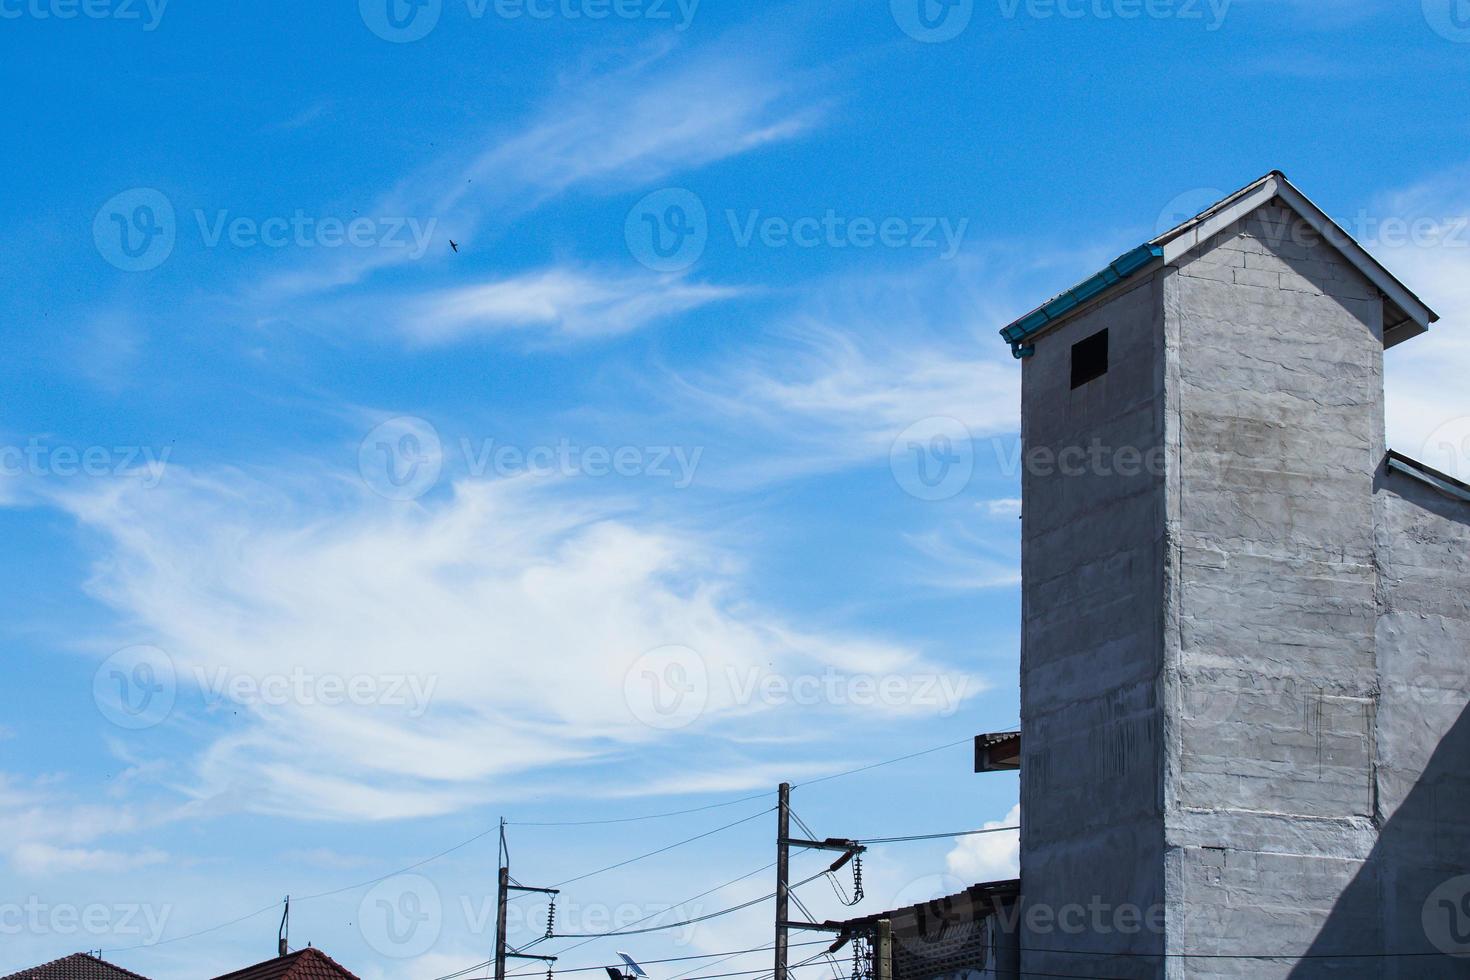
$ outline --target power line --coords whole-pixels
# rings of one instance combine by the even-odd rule
[[[748,822],[766,814],[773,812],[774,808],[768,808],[721,826],[663,847],[557,883],[554,887],[559,887],[586,879],[668,851],[692,842],[703,839]]]
[[[770,948],[770,943],[763,946],[731,951],[726,951],[703,954],[695,954],[657,959],[639,959],[640,965],[651,965],[717,958],[726,956],[730,957],[765,951]],[[555,969],[556,974],[566,974],[605,971],[608,965]],[[509,973],[507,977],[543,975],[545,971],[531,970]],[[829,945],[829,940],[814,940],[794,945],[795,946]],[[618,969],[622,969],[626,966],[621,962],[617,964],[608,964]],[[477,964],[476,968],[485,964]]]
[[[255,911],[223,923],[180,936],[151,943],[145,943],[99,950],[99,953],[108,953],[123,952],[152,947],[182,941],[211,933],[258,916],[281,907],[285,903],[278,901]]]
[[[770,796],[770,792],[763,792],[734,800],[685,809],[629,817],[592,820],[570,821],[546,821],[536,822],[510,821],[509,826],[552,828],[559,827],[574,827],[617,824],[644,821],[691,814],[736,805]]]
[[[855,839],[855,843],[864,844],[877,844],[927,840],[987,834],[1021,830],[1018,825],[953,832],[880,838],[867,838]]]
[[[793,784],[793,789],[803,786],[810,786],[909,760],[937,752],[963,744],[972,743],[974,737],[967,737],[949,743],[899,757],[858,767],[841,772],[820,777],[801,783]]]
[[[628,817],[578,821],[509,821],[508,826],[537,827],[548,828],[604,825],[644,821],[690,814],[739,804],[768,797],[772,795],[767,791],[728,801],[690,808]],[[930,754],[974,741],[972,735],[962,739],[892,759],[882,761],[814,778],[804,783],[793,784],[793,788],[812,785],[837,779]]]
[[[639,929],[625,929],[593,934],[557,934],[555,938],[597,939],[618,936],[627,936],[645,934],[698,923],[748,908],[762,903],[776,897],[776,892],[772,893],[720,910],[677,922],[670,923]],[[793,889],[814,881],[827,873],[825,869],[789,887]]]
[[[774,862],[765,866],[754,870],[670,906],[671,909],[684,906],[691,902],[745,880],[763,872],[767,871],[774,867]],[[580,942],[562,948],[557,951],[558,956],[591,943],[601,936],[587,938]],[[621,928],[626,928],[636,925],[663,914],[666,910],[662,910],[647,915],[628,924]],[[608,935],[618,935],[617,931]]]
[[[367,880],[325,891],[298,897],[297,903],[329,897],[365,888],[432,863],[496,832],[498,825],[454,844],[426,858]],[[524,823],[520,826],[586,826],[609,823],[621,823],[664,818],[731,806],[768,797],[770,793],[760,793],[734,800],[682,810],[600,821]],[[123,952],[181,942],[218,931],[280,908],[282,903],[277,901],[233,919],[190,933],[153,942],[103,949],[104,953]],[[920,757],[972,741],[967,738],[891,759],[815,778],[801,785],[814,785]],[[766,810],[728,825],[628,860],[568,880],[560,884],[573,883],[664,852],[740,824],[772,811]]]

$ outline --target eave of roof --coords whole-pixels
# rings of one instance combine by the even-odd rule
[[[917,913],[926,909],[947,909],[969,907],[977,911],[977,919],[995,913],[994,899],[1009,899],[1019,894],[1020,879],[1009,879],[973,885],[958,893],[887,911],[877,912],[836,923],[841,926],[843,932],[853,932],[884,919],[895,919],[906,913]]]
[[[1390,302],[1384,330],[1384,347],[1390,347],[1426,331],[1439,317],[1422,300],[1367,252],[1353,237],[1296,188],[1281,171],[1273,171],[1191,218],[1121,257],[1105,269],[1003,328],[1000,332],[1018,359],[1029,356],[1035,349],[1028,341],[1142,270],[1173,263],[1238,220],[1277,197],[1309,223],[1319,235],[1360,271]]]
[[[1387,454],[1386,465],[1390,471],[1402,473],[1430,486],[1446,495],[1463,502],[1470,502],[1470,485],[1391,449]]]

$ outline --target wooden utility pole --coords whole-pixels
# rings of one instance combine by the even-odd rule
[[[788,980],[787,968],[788,962],[788,895],[789,877],[790,783],[783,782],[779,785],[778,798],[777,862],[777,882],[775,904],[774,980]]]

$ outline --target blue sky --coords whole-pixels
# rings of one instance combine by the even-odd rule
[[[361,0],[311,4],[0,0],[0,77],[5,83],[3,307],[0,633],[8,678],[0,699],[0,972],[89,947],[158,980],[214,975],[272,955],[279,898],[293,894],[292,944],[321,946],[366,979],[441,977],[486,959],[495,864],[494,834],[395,875],[507,820],[519,823],[600,821],[715,806],[658,820],[510,829],[514,875],[530,885],[559,882],[750,816],[704,840],[568,885],[558,923],[591,933],[673,906],[696,916],[765,894],[769,871],[681,903],[773,861],[768,790],[940,746],[919,758],[796,789],[796,810],[822,836],[881,836],[1007,825],[1016,818],[1014,777],[971,775],[967,737],[1017,722],[1019,370],[995,331],[1014,316],[1226,192],[1279,167],[1445,316],[1434,333],[1388,353],[1390,445],[1469,476],[1470,158],[1470,7],[1456,0],[1061,0],[851,0],[837,5],[631,0]],[[863,912],[1012,872],[1014,842],[1000,834],[872,849]],[[769,942],[768,905],[682,930],[586,944],[560,965],[600,965],[619,947],[649,959],[736,950]],[[843,912],[820,880],[802,891],[819,917]],[[764,966],[760,953],[724,961],[714,972]]]

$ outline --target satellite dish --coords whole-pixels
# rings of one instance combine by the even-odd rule
[[[645,977],[649,976],[644,970],[627,952],[617,951],[617,955],[623,960],[631,972],[630,976]]]

